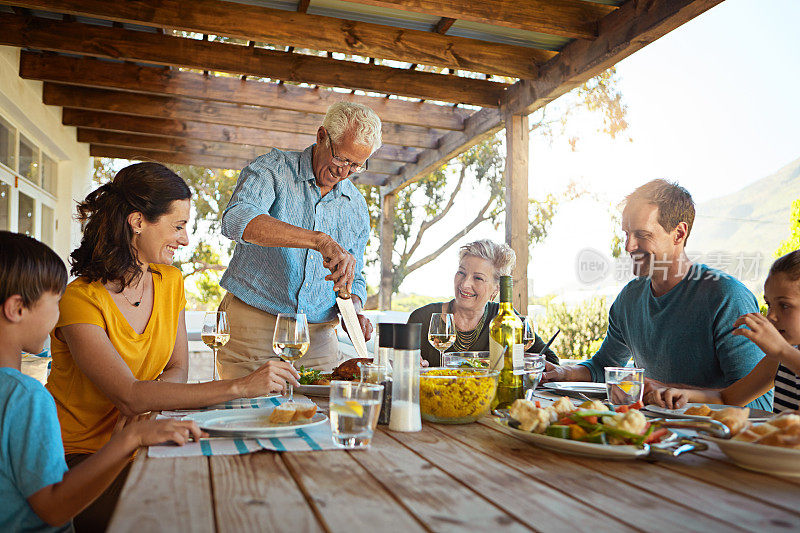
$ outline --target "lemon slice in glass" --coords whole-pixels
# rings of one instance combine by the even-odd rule
[[[330,406],[330,411],[341,416],[352,417],[363,417],[363,406],[358,402],[354,400],[345,400],[344,403],[338,403]]]
[[[629,394],[634,384],[630,381],[622,381],[617,384],[617,386],[621,389],[627,394]]]

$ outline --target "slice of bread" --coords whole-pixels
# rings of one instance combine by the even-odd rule
[[[296,404],[296,409],[293,416],[292,421],[302,421],[309,420],[315,415],[317,408],[316,404],[310,403],[304,403],[302,404]]]
[[[284,404],[275,407],[270,415],[269,420],[270,423],[286,423],[291,422],[295,414],[296,410],[296,406],[291,404]]]

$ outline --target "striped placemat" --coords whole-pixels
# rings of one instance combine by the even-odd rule
[[[181,446],[173,445],[157,445],[148,447],[148,457],[159,458],[245,454],[265,450],[282,452],[301,451],[317,451],[338,449],[333,445],[330,424],[327,422],[310,428],[296,428],[294,436],[252,439],[213,437]],[[200,410],[165,411],[156,418],[181,418],[189,414],[212,409],[240,409],[276,406],[286,401],[283,397],[276,396],[259,398],[234,400]],[[306,396],[296,394],[293,399],[300,402],[312,402]]]

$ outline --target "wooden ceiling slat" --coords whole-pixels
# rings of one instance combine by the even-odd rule
[[[254,81],[243,82],[236,78],[211,76],[207,77],[191,72],[105,61],[91,58],[79,58],[23,51],[20,58],[20,76],[24,78],[85,86],[200,99],[324,114],[330,105],[339,101],[349,101],[366,105],[376,111],[384,123],[388,122],[451,130],[463,130],[463,121],[471,112],[464,109],[455,109],[447,106],[337,92],[328,90]]]
[[[109,146],[97,144],[90,144],[90,156],[97,157],[116,158],[120,159],[153,161],[165,163],[199,166],[209,168],[240,170],[249,164],[253,158],[242,158],[210,155],[187,152],[169,152],[132,148]],[[386,180],[388,175],[371,171],[353,175],[351,179],[359,183],[364,183],[372,185],[382,185]]]
[[[91,144],[89,152],[90,156],[155,162],[197,166],[209,168],[240,170],[248,164],[250,160],[231,157],[223,157],[211,155],[204,155],[185,152],[171,152],[155,151],[132,148],[124,148]]]
[[[503,106],[504,113],[517,114],[529,114],[600,73],[674,29],[718,4],[724,0],[654,0],[646,2],[628,2],[600,22],[599,37],[596,41],[574,41],[565,47],[559,56],[543,67],[540,78],[534,81],[522,80],[512,86],[504,97]]]
[[[179,152],[188,154],[229,158],[250,161],[272,150],[270,147],[242,145],[236,144],[161,137],[78,128],[77,141],[87,143],[96,146],[101,146],[149,152]],[[400,171],[405,163],[378,158],[374,156],[369,159],[369,172],[373,174],[395,174]]]
[[[476,1],[450,0],[347,0],[356,3],[377,6],[489,24],[579,39],[593,39],[597,37],[597,21],[617,8],[613,6],[578,0],[483,0]]]
[[[38,49],[199,69],[204,69],[332,86],[469,104],[488,107],[496,106],[508,84],[451,76],[359,63],[216,42],[211,42],[146,32],[4,14],[0,18],[0,44]]]
[[[226,126],[188,121],[150,118],[63,108],[62,123],[69,126],[127,134],[131,133],[145,136],[166,137],[254,146],[270,146],[287,150],[302,150],[315,142],[315,136],[282,132],[271,132],[249,128]],[[372,156],[378,159],[384,159],[405,162],[415,162],[421,150],[414,148],[385,144]]]
[[[534,48],[517,46],[355,21],[216,0],[160,0],[111,2],[104,0],[3,0],[2,3],[61,13],[66,13],[154,27],[164,27],[204,34],[213,34],[263,42],[279,46],[288,46],[380,58],[481,72],[487,71],[500,75],[523,78],[535,78],[536,65],[553,57],[553,52]]]
[[[121,114],[170,119],[187,120],[248,127],[274,131],[314,134],[322,123],[324,115],[242,105],[158,96],[99,89],[92,89],[45,83],[43,91],[44,104],[87,110],[112,112]],[[443,132],[422,127],[393,124],[384,124],[382,130],[384,143],[427,148],[435,148]]]

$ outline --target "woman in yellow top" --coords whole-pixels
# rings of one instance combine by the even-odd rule
[[[68,285],[60,304],[60,317],[52,334],[52,369],[46,386],[55,399],[68,464],[77,464],[108,442],[118,419],[156,410],[200,407],[242,397],[256,397],[281,390],[287,381],[296,384],[297,373],[288,363],[271,361],[244,378],[188,385],[188,349],[184,312],[185,302],[182,275],[172,264],[174,251],[188,244],[186,227],[189,218],[191,193],[182,178],[158,163],[140,163],[121,169],[112,181],[92,192],[78,207],[79,219],[85,224],[81,245],[71,254],[71,273],[79,277]],[[104,529],[127,473],[123,473],[108,492],[74,521],[76,530]]]

